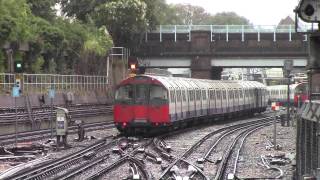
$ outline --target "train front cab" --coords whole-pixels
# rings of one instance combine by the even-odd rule
[[[115,96],[114,113],[114,121],[116,126],[120,131],[124,131],[129,130],[134,127],[135,129],[139,129],[140,126],[142,130],[149,129],[155,126],[159,126],[168,124],[169,120],[168,91],[160,82],[155,79],[149,77],[143,76],[137,76],[128,79],[124,81],[117,87]]]

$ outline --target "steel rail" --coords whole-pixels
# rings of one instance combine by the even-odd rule
[[[243,123],[230,126],[219,129],[208,134],[204,137],[198,141],[187,150],[183,155],[178,158],[177,158],[164,170],[159,179],[163,179],[163,178],[169,171],[179,160],[184,159],[185,159],[198,147],[209,138],[224,131],[232,129],[237,128],[244,126],[252,126],[252,125],[257,123],[258,124],[262,122],[263,121],[268,121],[272,120],[272,117],[266,117],[260,119],[248,122]]]
[[[50,129],[47,129],[43,130],[31,131],[20,133],[18,135],[18,142],[32,141],[39,140],[46,138],[50,138],[51,136],[51,131]],[[115,127],[113,123],[114,122],[101,122],[97,123],[89,123],[84,125],[84,128],[86,128],[86,131],[93,131],[103,129],[110,129]],[[1,145],[5,145],[14,143],[15,141],[15,134],[9,134],[5,135],[1,135],[0,138]],[[77,127],[75,126],[71,126],[73,127],[69,127],[69,134],[76,134],[77,132]]]
[[[48,176],[53,173],[54,173],[71,166],[76,163],[77,163],[82,160],[82,157],[87,153],[91,151],[93,151],[100,148],[104,146],[108,138],[113,138],[113,136],[108,136],[85,148],[74,153],[70,155],[66,155],[66,156],[39,164],[38,166],[32,167],[23,171],[18,172],[15,174],[9,177],[3,179],[17,180],[20,179],[26,180],[33,179],[42,179]]]
[[[86,179],[89,180],[94,180],[99,178],[113,169],[119,166],[125,162],[128,161],[139,162],[133,159],[136,159],[133,156],[137,153],[139,148],[143,148],[146,147],[152,143],[152,140],[149,140],[149,141],[133,150],[133,151],[128,152],[115,162],[99,171],[93,175],[92,175]],[[144,172],[145,174],[149,174],[150,173]],[[143,168],[142,165],[139,167]],[[143,170],[141,171],[147,171],[145,170],[141,169]],[[148,177],[147,179],[149,179]]]
[[[251,133],[250,132],[266,126],[270,125],[270,122],[266,122],[266,123],[258,125],[255,126],[249,129],[245,130],[238,135],[236,137],[232,142],[228,148],[221,162],[215,177],[214,176],[214,180],[218,180],[221,179],[224,173],[228,162],[232,153],[232,151],[240,138],[245,134]]]

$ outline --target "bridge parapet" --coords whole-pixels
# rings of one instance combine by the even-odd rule
[[[276,33],[276,34],[268,32],[262,33],[248,33],[244,34],[240,33],[213,33],[210,31],[191,31],[193,32],[176,34],[170,33],[161,33],[161,41],[159,38],[159,33],[148,33],[141,45],[134,50],[134,54],[139,57],[144,56],[202,56],[202,55],[214,57],[240,57],[298,57],[307,57],[307,47],[308,47],[306,35],[297,33]]]

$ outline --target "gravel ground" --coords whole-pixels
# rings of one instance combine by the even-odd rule
[[[73,153],[82,149],[86,146],[87,146],[94,143],[98,140],[104,137],[112,135],[116,135],[119,133],[118,132],[115,128],[111,128],[111,129],[100,130],[88,132],[86,132],[86,136],[88,137],[92,136],[96,138],[94,139],[85,139],[84,141],[80,142],[75,141],[75,138],[77,138],[77,135],[73,134],[74,135],[68,135],[68,137],[67,141],[70,146],[70,148],[65,149],[61,149],[58,151],[51,149],[49,150],[47,154],[39,155],[36,156],[39,158],[46,156],[49,159],[53,159],[57,158]],[[0,174],[8,169],[20,164],[27,162],[29,160],[33,160],[31,159],[27,159],[23,161],[1,161],[0,159]],[[50,139],[46,138],[35,142],[36,143],[40,143],[40,144],[44,143]],[[7,147],[11,147],[14,145],[9,145],[11,146],[7,146]]]
[[[282,148],[281,150],[266,150],[267,140],[265,139],[270,139],[272,142],[273,125],[259,130],[249,136],[243,147],[238,165],[238,169],[236,175],[239,177],[261,178],[272,177],[276,177],[279,173],[272,170],[268,170],[260,164],[262,163],[260,157],[262,155],[277,154],[282,153],[286,154],[291,153],[295,153],[295,127],[281,127],[278,123],[277,132],[278,132],[277,141]],[[216,123],[212,125],[208,125],[194,129],[187,130],[181,133],[167,137],[164,141],[171,146],[172,150],[170,154],[175,157],[179,157],[197,141],[209,133],[221,128],[249,121],[247,120],[240,120],[235,122],[223,122]],[[48,156],[50,158],[58,158],[72,153],[81,149],[85,146],[89,145],[95,142],[100,138],[110,135],[115,135],[119,133],[114,127],[113,129],[101,130],[86,133],[87,136],[93,136],[97,138],[92,140],[86,140],[82,142],[74,142],[73,140],[77,135],[70,135],[68,138],[68,142],[73,148],[57,151],[49,151]],[[103,151],[98,153],[97,156],[103,156],[110,155],[107,160],[84,173],[73,179],[85,179],[89,176],[110,165],[118,160],[120,156],[111,152],[109,148]],[[145,154],[138,153],[136,157],[143,159],[147,170],[152,173],[155,179],[159,178],[162,172],[171,162],[163,158],[162,159],[162,163],[158,164],[151,160],[146,158]],[[126,178],[130,175],[129,168],[129,164],[126,162],[115,170],[104,176],[103,179],[121,179]],[[188,158],[188,161],[198,166],[203,166],[196,163],[196,160],[206,152],[212,143],[216,141],[219,134],[211,138],[201,146],[198,148],[196,153]],[[227,138],[227,142],[225,141],[215,149],[209,158],[212,162],[218,159],[223,155],[228,144],[228,141],[231,142],[231,138]],[[210,162],[206,162],[203,164],[205,175],[210,177],[214,177],[215,169],[220,165]],[[292,164],[289,162],[282,166],[276,166],[283,170],[285,174],[284,179],[291,179],[293,172]],[[151,145],[145,150],[159,157],[161,156],[155,151],[153,146]],[[6,169],[6,164],[0,162],[0,169]],[[140,144],[144,142],[144,140],[141,139],[136,142]],[[251,119],[255,120],[256,118]]]
[[[243,178],[241,177],[262,178],[273,178],[280,174],[278,171],[268,170],[264,167],[260,165],[262,162],[260,156],[263,155],[267,156],[268,155],[286,154],[293,153],[295,156],[296,136],[296,127],[282,127],[278,122],[277,127],[277,144],[281,145],[281,150],[275,150],[272,148],[269,150],[266,149],[267,144],[268,144],[266,139],[269,139],[272,143],[273,139],[273,125],[259,130],[249,136],[247,141],[245,142],[243,151],[240,154],[241,161],[238,164],[237,176]],[[279,166],[274,166],[284,170],[284,175],[283,179],[292,179],[294,168],[293,163],[295,163],[295,160],[291,161],[287,160],[288,161],[285,165]]]

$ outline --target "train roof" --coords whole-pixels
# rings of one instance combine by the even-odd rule
[[[282,90],[287,89],[287,85],[274,85],[272,86],[267,86],[267,89],[270,90]],[[297,88],[302,88],[306,89],[307,87],[307,83],[299,83],[295,84],[291,84],[290,86],[290,89],[293,90]]]
[[[231,89],[250,88],[265,88],[266,86],[259,82],[253,81],[239,81],[219,80],[197,79],[192,78],[172,77],[163,76],[145,75],[139,75],[132,77],[125,80],[120,84],[127,84],[131,81],[136,78],[146,77],[158,82],[168,89],[223,89]]]

